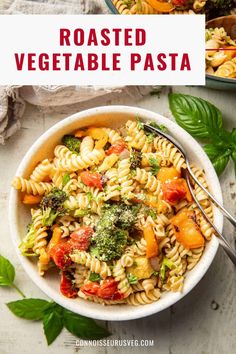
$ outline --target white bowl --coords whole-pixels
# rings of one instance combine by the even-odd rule
[[[218,246],[218,240],[214,237],[207,244],[202,257],[197,265],[187,274],[182,293],[174,293],[168,292],[164,293],[159,301],[147,305],[135,306],[124,305],[104,306],[80,299],[70,299],[65,297],[60,293],[59,286],[59,278],[56,274],[43,277],[39,276],[35,264],[29,259],[21,255],[18,246],[25,233],[26,226],[30,218],[29,208],[23,205],[20,201],[18,192],[12,188],[10,193],[9,210],[9,219],[11,230],[12,239],[23,267],[27,273],[37,286],[46,294],[56,302],[62,306],[76,313],[89,317],[97,319],[115,321],[136,319],[156,313],[165,309],[177,302],[182,298],[200,281],[212,262],[216,253]],[[40,137],[37,140],[29,150],[19,165],[16,175],[21,176],[28,177],[32,169],[41,159],[52,156],[53,149],[59,142],[62,136],[78,128],[90,125],[101,125],[115,127],[119,127],[123,123],[129,119],[134,119],[138,116],[145,120],[153,120],[160,124],[165,125],[170,133],[178,140],[179,140],[188,153],[190,160],[205,170],[206,176],[212,193],[222,203],[222,194],[218,178],[212,165],[205,153],[200,146],[188,133],[171,121],[156,113],[135,107],[121,106],[106,106],[91,109],[75,114],[61,121],[52,127]],[[215,224],[221,231],[223,226],[223,218],[216,208],[214,208],[214,216]]]

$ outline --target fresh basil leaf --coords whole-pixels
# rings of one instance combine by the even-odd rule
[[[222,154],[222,147],[210,144],[208,144],[203,147],[208,156],[212,162],[213,165],[217,173],[217,175],[220,175],[224,170],[228,163],[230,158],[231,151],[230,149],[226,149]]]
[[[36,299],[30,298],[32,299],[25,299],[11,302],[7,303],[7,305],[11,312],[17,316],[18,317],[23,318],[29,320],[39,320],[43,319],[44,315],[44,311],[50,306],[50,302],[40,299]]]
[[[101,327],[92,319],[81,316],[74,313],[65,309],[63,311],[64,325],[69,332],[80,338],[87,339],[98,339],[106,337],[110,335],[109,331],[105,328]]]
[[[63,189],[70,180],[70,176],[68,172],[66,172],[63,177],[62,182],[62,187]]]
[[[236,128],[233,128],[232,132],[231,133],[231,139],[233,143],[235,146],[236,148]]]
[[[213,161],[213,165],[216,171],[218,176],[222,174],[222,173],[226,167],[229,161],[230,157],[229,155],[222,155],[224,156],[219,156],[218,158]]]
[[[63,320],[60,314],[56,311],[51,311],[53,312],[46,313],[43,318],[43,325],[44,333],[46,337],[48,345],[50,345],[58,336],[61,332],[64,326],[63,324]]]
[[[214,140],[216,139],[219,140],[219,133],[222,129],[222,115],[219,109],[209,102],[202,99],[194,96],[175,93],[169,94],[169,103],[171,111],[176,120],[178,124],[194,137],[199,138],[208,138]]]
[[[13,284],[15,277],[15,271],[14,267],[10,262],[9,260],[8,260],[4,257],[0,255],[0,286],[10,286]]]
[[[101,280],[101,276],[97,273],[93,272],[90,272],[89,279],[90,281],[95,282],[99,282]]]

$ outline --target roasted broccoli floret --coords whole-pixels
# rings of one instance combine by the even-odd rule
[[[135,205],[127,205],[123,203],[119,203],[121,204],[107,204],[104,206],[102,214],[99,221],[97,225],[97,231],[105,229],[108,230],[112,230],[116,228],[117,227],[123,229],[127,229],[125,230],[132,228],[136,220],[138,211],[140,207]]]
[[[120,258],[127,244],[128,234],[128,232],[124,230],[116,228],[112,233],[108,230],[104,230],[101,232],[95,234],[92,239],[92,244],[94,245],[91,250],[92,254],[96,256],[99,259],[103,261],[108,261],[113,259]]]
[[[19,246],[20,252],[21,250],[22,255],[27,256],[34,256],[35,254],[33,250],[34,243],[35,237],[35,230],[33,224],[29,224],[27,227],[27,233],[26,235]]]
[[[129,234],[128,230],[132,229],[136,221],[139,208],[138,206],[131,206],[122,203],[118,204],[108,204],[104,206],[101,217],[96,226],[96,231],[92,239],[92,246],[90,250],[94,256],[101,260],[106,261],[118,258],[122,255],[124,249],[127,245],[129,240]]]
[[[64,135],[62,139],[62,143],[70,150],[74,153],[78,154],[80,151],[81,140],[72,135]]]
[[[43,225],[47,226],[51,226],[56,218],[65,214],[66,212],[66,208],[64,207],[64,203],[67,198],[67,196],[65,192],[55,187],[51,190],[51,192],[44,196],[40,203],[40,208],[42,209],[43,215],[43,220],[42,218]]]

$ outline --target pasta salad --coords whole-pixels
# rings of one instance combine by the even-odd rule
[[[217,28],[212,29],[212,28],[206,30],[206,73],[217,76],[227,78],[236,78],[236,41],[229,36],[228,35],[223,27]]]
[[[113,3],[117,9],[121,14],[166,14],[170,13],[173,14],[192,14],[200,12],[204,9],[207,0],[195,0],[191,2],[184,0],[159,1],[155,0],[113,0]]]
[[[62,137],[61,144],[54,147],[54,158],[47,158],[37,164],[28,179],[18,176],[12,182],[13,187],[21,192],[22,203],[31,207],[31,220],[26,234],[19,247],[23,255],[37,259],[39,273],[43,276],[52,267],[60,272],[60,290],[63,295],[72,298],[78,297],[104,305],[124,304],[135,305],[144,305],[158,300],[165,291],[182,291],[186,274],[194,267],[202,256],[206,242],[211,239],[213,231],[193,201],[183,173],[186,167],[184,158],[175,146],[164,138],[145,132],[143,125],[139,120],[130,120],[117,131],[107,127],[87,127]],[[192,181],[195,195],[209,216],[213,220],[212,207],[207,195]],[[193,166],[193,171],[201,183],[207,188],[204,172]]]

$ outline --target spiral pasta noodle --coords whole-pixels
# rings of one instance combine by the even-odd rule
[[[117,280],[118,284],[118,288],[120,292],[124,295],[124,298],[127,298],[132,292],[132,288],[126,276],[125,268],[121,265],[121,261],[117,261],[113,268],[113,275],[116,282]]]
[[[71,259],[76,263],[81,264],[90,269],[90,271],[100,274],[102,278],[106,278],[106,277],[111,275],[111,271],[108,265],[104,262],[99,261],[99,260],[94,257],[93,257],[88,253],[80,251],[81,252],[77,252],[70,255]]]
[[[156,137],[154,140],[154,148],[158,151],[160,151],[164,153],[164,155],[168,158],[178,171],[182,170],[181,169],[181,168],[185,169],[186,168],[186,164],[184,159],[182,155],[176,147],[170,142],[166,139],[161,137]]]
[[[52,168],[52,166],[49,160],[50,159],[44,159],[42,162],[37,165],[30,176],[30,180],[34,181],[35,182],[40,182],[44,181],[44,180],[49,174]]]
[[[141,292],[137,292],[130,295],[127,299],[127,303],[134,306],[149,304],[155,301],[159,300],[160,296],[160,290],[156,288],[152,291],[149,291],[147,294],[145,291]]]
[[[145,134],[143,129],[138,127],[138,123],[134,121],[128,121],[126,124],[127,133],[128,133],[127,141],[129,142],[130,146],[145,153],[153,151],[152,150],[152,145],[149,143],[148,138]]]
[[[135,180],[139,182],[141,184],[145,186],[143,187],[154,194],[152,195],[158,195],[160,192],[161,184],[151,173],[146,171],[143,169],[137,168],[136,171]]]
[[[51,183],[43,182],[36,182],[20,177],[15,177],[12,182],[12,186],[16,189],[22,191],[20,192],[25,192],[28,194],[38,195],[42,195],[49,192],[53,187]]]

